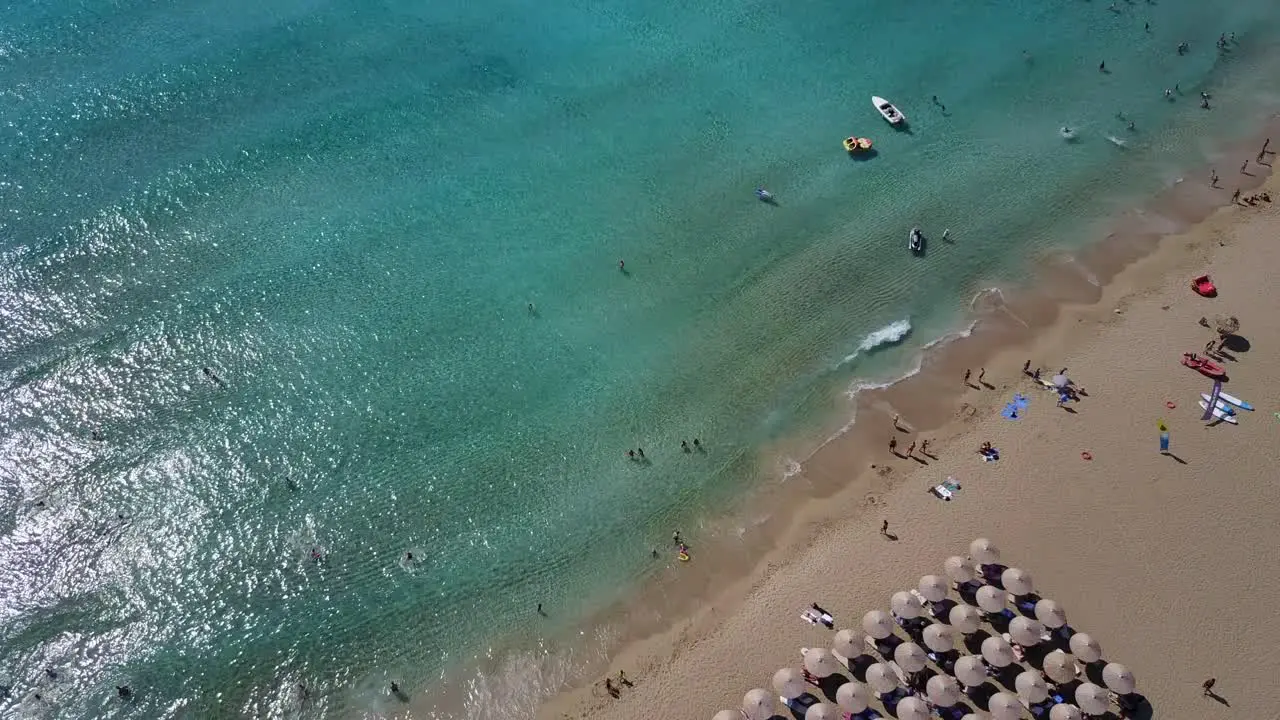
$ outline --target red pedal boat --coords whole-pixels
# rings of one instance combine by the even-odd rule
[[[1182,363],[1186,366],[1199,371],[1206,376],[1217,378],[1225,375],[1225,369],[1208,359],[1201,357],[1194,353],[1184,353],[1182,359]]]
[[[1204,297],[1215,297],[1217,293],[1216,288],[1208,275],[1203,275],[1192,279],[1191,284],[1194,291]]]

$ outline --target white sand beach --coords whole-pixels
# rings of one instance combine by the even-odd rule
[[[1270,600],[1280,594],[1280,544],[1274,536],[1280,517],[1276,488],[1280,425],[1280,300],[1275,289],[1280,269],[1280,208],[1265,202],[1256,207],[1230,205],[1118,273],[1093,304],[1068,307],[1031,341],[1002,351],[984,364],[991,389],[961,388],[962,365],[955,365],[948,420],[928,433],[934,458],[921,462],[890,456],[882,441],[825,447],[790,484],[795,493],[838,484],[841,490],[805,505],[792,528],[746,577],[711,594],[699,610],[668,629],[625,646],[608,672],[624,670],[633,684],[611,699],[599,684],[569,690],[544,705],[540,718],[711,718],[718,710],[738,708],[748,689],[769,687],[777,669],[800,666],[800,647],[830,648],[836,629],[858,628],[865,611],[888,608],[891,593],[915,587],[922,574],[942,573],[945,557],[965,553],[973,537],[989,537],[1003,550],[1002,563],[1029,571],[1041,596],[1061,602],[1072,627],[1098,639],[1105,659],[1128,665],[1157,718],[1275,718],[1280,693],[1269,658],[1280,645],[1280,626],[1269,621]],[[1228,354],[1226,390],[1258,408],[1240,413],[1239,424],[1205,426],[1197,401],[1213,382],[1179,362],[1183,351],[1200,351],[1214,334],[1196,321],[1219,313],[1239,317],[1241,339]],[[1065,410],[1020,371],[1027,359],[1050,376],[1062,368],[1089,394]],[[802,622],[798,614],[815,601],[835,615],[835,631]],[[913,417],[911,400],[889,396],[881,401],[902,413],[904,423],[929,427],[931,420]],[[1194,295],[1188,281],[1208,271],[1220,290],[1213,300]],[[1016,422],[999,414],[1015,393],[1026,393],[1031,405]],[[963,487],[946,503],[926,491],[951,476]],[[1171,428],[1171,455],[1158,453],[1158,421]],[[999,462],[985,462],[975,449],[986,440],[1001,451]],[[889,416],[859,415],[859,424],[883,422],[885,441],[891,434]],[[1201,683],[1216,677],[1217,700],[1202,695]],[[916,436],[899,433],[900,452]],[[896,541],[879,534],[884,519]]]

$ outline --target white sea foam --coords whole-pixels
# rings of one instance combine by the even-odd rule
[[[841,365],[847,364],[861,355],[883,347],[895,345],[903,341],[912,332],[912,327],[909,317],[893,322],[874,331],[865,336],[855,351],[842,359]]]

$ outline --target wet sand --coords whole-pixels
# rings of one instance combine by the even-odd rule
[[[600,682],[567,690],[542,706],[541,718],[710,717],[718,710],[737,707],[748,688],[766,687],[777,668],[798,665],[800,646],[829,647],[833,632],[807,625],[797,615],[813,601],[834,612],[837,628],[856,627],[867,609],[887,609],[891,592],[912,587],[977,536],[989,536],[1004,549],[1004,562],[1030,571],[1042,595],[1062,602],[1073,626],[1098,638],[1108,659],[1128,664],[1159,717],[1265,717],[1280,697],[1267,669],[1266,653],[1280,641],[1280,632],[1262,616],[1265,602],[1280,586],[1274,567],[1280,551],[1269,530],[1280,524],[1280,505],[1267,496],[1275,462],[1280,391],[1271,380],[1280,341],[1280,307],[1271,289],[1280,270],[1280,212],[1275,203],[1215,210],[1241,185],[1247,197],[1264,176],[1224,177],[1218,190],[1190,180],[1118,221],[1111,238],[1073,256],[1044,258],[1044,271],[1024,290],[976,299],[974,333],[927,355],[920,374],[887,389],[860,394],[855,428],[820,449],[793,478],[756,495],[751,506],[706,533],[722,539],[696,551],[694,567],[676,568],[626,610],[620,645],[595,677],[625,669],[634,686],[609,699]],[[1233,353],[1226,390],[1258,406],[1235,426],[1204,427],[1196,401],[1212,382],[1178,363],[1183,351],[1200,351],[1212,334],[1196,321],[1219,313],[1239,316],[1248,348]],[[1051,376],[1062,367],[1089,395],[1066,411],[1020,371],[1027,359]],[[930,437],[932,458],[892,457],[884,444],[896,434],[900,452],[915,439]],[[1222,292],[1215,300],[1192,294],[1189,278],[1210,271]],[[1032,399],[1025,417],[1011,422],[998,413],[1017,391]],[[953,502],[941,502],[926,491],[951,475],[964,487]],[[1172,456],[1159,454],[1156,423],[1163,418],[1172,430]],[[1201,696],[1200,682],[1212,676],[1230,708]],[[1256,154],[1260,138],[1223,153],[1220,163]],[[998,463],[984,463],[975,450],[986,439],[1003,452]],[[893,432],[893,414],[917,432]],[[985,366],[988,388],[975,386],[979,367]],[[965,369],[973,369],[974,387],[961,384]],[[898,539],[880,537],[882,519]],[[1265,132],[1280,137],[1274,122]]]

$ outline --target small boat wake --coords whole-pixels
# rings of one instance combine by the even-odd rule
[[[1127,149],[1129,143],[1125,140],[1112,135],[1106,135],[1107,139],[1115,145],[1123,149]]]

